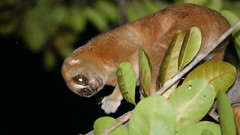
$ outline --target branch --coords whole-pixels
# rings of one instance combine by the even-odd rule
[[[205,52],[200,53],[194,58],[192,62],[176,75],[171,79],[166,82],[164,86],[157,91],[154,95],[160,95],[164,93],[164,92],[168,90],[168,88],[169,88],[179,80],[188,72],[201,61],[210,53],[221,43],[229,36],[231,35],[233,31],[237,29],[239,26],[240,28],[240,21],[239,21],[227,31],[219,37],[216,41],[216,43],[215,41],[211,47],[213,48],[210,48]]]
[[[201,61],[210,53],[221,43],[229,36],[231,35],[233,31],[240,27],[240,21],[238,21],[238,22],[222,35],[217,39],[211,47],[213,47],[203,53],[199,53],[193,60],[192,62],[176,75],[171,79],[166,82],[164,86],[157,91],[154,95],[160,95],[164,93],[167,90],[174,84],[179,80],[188,72],[196,65]],[[108,134],[116,128],[125,122],[129,119],[131,115],[131,111],[129,111],[126,115],[125,113],[123,117],[119,119],[119,121],[109,128],[104,131],[101,135],[106,135]]]
[[[107,129],[102,133],[99,135],[107,135],[112,131],[121,125],[128,120],[129,120],[129,119],[131,115],[131,112],[133,111],[131,111],[127,112],[126,114],[123,114],[125,115],[121,117],[118,122],[113,125],[109,128]]]

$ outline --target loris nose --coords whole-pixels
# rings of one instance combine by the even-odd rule
[[[98,86],[93,83],[91,83],[90,86],[91,90],[95,92],[98,90]]]

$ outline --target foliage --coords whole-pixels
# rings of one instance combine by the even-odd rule
[[[219,113],[219,117],[221,125],[222,134],[225,135],[236,135],[236,129],[234,117],[233,110],[232,110],[230,102],[227,95],[223,91],[219,91],[218,94],[217,98],[218,102],[218,106],[217,108]]]
[[[19,1],[5,0],[0,1],[0,35],[3,36],[15,35],[21,38],[25,43],[27,48],[34,52],[43,52],[46,69],[53,69],[56,64],[58,54],[62,59],[70,54],[74,49],[74,45],[81,37],[83,33],[86,33],[89,22],[100,32],[110,29],[110,25],[114,26],[131,21],[135,20],[172,4],[181,3],[194,3],[214,9],[220,12],[227,18],[232,26],[240,19],[240,2],[232,0],[171,0],[173,1],[161,0],[157,1],[149,0],[130,1],[122,0],[115,1],[105,0],[78,0],[80,1],[72,0],[67,1],[61,0],[27,0],[23,2]],[[240,67],[239,63],[240,57],[240,30],[236,30],[232,35],[238,59],[229,63],[223,62],[207,62],[200,65],[187,75],[182,84],[176,84],[170,93],[172,94],[169,99],[165,99],[161,96],[151,96],[150,88],[151,76],[151,64],[148,57],[142,48],[139,53],[140,65],[140,83],[143,93],[146,98],[142,99],[138,104],[135,101],[135,89],[136,77],[130,64],[126,62],[119,66],[118,73],[118,81],[124,97],[127,101],[137,105],[130,119],[129,131],[122,127],[112,133],[113,134],[135,134],[140,131],[145,134],[158,134],[159,129],[166,134],[176,134],[180,135],[189,133],[194,134],[219,134],[219,129],[223,130],[223,134],[230,132],[225,130],[227,125],[224,121],[220,120],[220,125],[209,122],[203,122],[200,120],[209,110],[213,103],[214,98],[216,94],[219,103],[218,112],[221,119],[230,119],[232,127],[234,123],[232,119],[233,115],[225,115],[225,110],[231,113],[227,99],[223,91],[227,91],[234,81],[236,73],[235,66],[239,72]],[[167,52],[160,70],[160,81],[162,85],[188,64],[196,54],[199,48],[198,43],[191,51],[188,45],[194,42],[200,43],[201,39],[200,34],[196,27],[187,32],[179,30],[171,43],[170,47]],[[99,134],[117,121],[107,116],[96,121],[94,127],[95,134]],[[236,121],[239,120],[239,107],[235,107]],[[118,4],[122,1],[124,4]],[[194,53],[186,53],[189,51]],[[176,119],[176,123],[172,122]]]
[[[141,89],[142,87],[143,92],[143,96],[145,97],[150,96],[151,92],[151,76],[152,66],[150,62],[150,60],[145,51],[143,50],[145,49],[140,49],[139,52],[139,67],[140,75],[139,73],[140,78],[139,78]]]
[[[226,62],[209,61],[204,64],[200,65],[194,69],[191,73],[188,74],[183,83],[184,83],[197,78],[202,78],[210,83],[214,86],[216,92],[220,91],[218,90],[226,91],[228,90],[230,86],[234,83],[235,79],[236,73],[235,67],[234,67],[230,64]]]
[[[214,89],[213,86],[206,81],[202,79],[194,79],[184,84],[183,84],[176,89],[172,94],[169,99],[170,102],[177,110],[176,124],[177,123],[176,129],[177,131],[186,126],[190,125],[195,124],[203,118],[207,113],[210,109],[214,101],[215,95]]]
[[[96,29],[100,31],[104,31],[108,29],[110,24],[117,24],[119,16],[119,12],[116,4],[108,0],[103,0],[99,1],[93,0],[90,1],[86,0],[77,1],[73,0],[68,1],[60,0],[27,0],[23,2],[17,1],[1,0],[0,5],[0,19],[2,22],[0,25],[0,35],[5,36],[17,33],[17,34],[25,43],[27,48],[35,53],[43,51],[44,55],[45,65],[47,69],[53,69],[56,64],[57,56],[61,56],[62,59],[68,56],[74,49],[74,44],[78,41],[80,36],[86,29],[88,23],[91,23]]]
[[[240,63],[239,65],[240,57],[240,28],[236,30],[232,33],[234,44],[235,42],[235,48],[238,56],[238,60],[237,62],[233,62],[233,63],[237,68],[239,72],[240,70]],[[224,10],[222,11],[221,12],[221,13],[229,22],[231,26],[235,24],[236,22],[240,20],[240,17],[239,17],[235,14],[232,12],[228,10]]]
[[[76,44],[87,31],[88,34],[87,27],[90,22],[96,30],[100,32],[104,31],[110,28],[110,26],[116,26],[134,20],[152,13],[172,4],[181,3],[193,3],[205,6],[219,11],[226,10],[229,12],[226,17],[231,16],[235,16],[240,17],[240,2],[232,0],[174,0],[170,1],[164,0],[141,0],[137,1],[131,0],[130,1],[124,0],[110,1],[112,0],[71,0],[67,1],[61,0],[25,0],[25,2],[9,0],[0,0],[0,36],[7,36],[14,35],[20,37],[25,43],[27,48],[35,53],[39,52],[43,52],[44,62],[46,69],[53,69],[56,64],[59,55],[62,59],[69,55],[74,49]],[[239,63],[239,61],[232,61],[230,63]],[[236,48],[239,55],[239,45]],[[234,66],[240,67],[240,65],[234,64]],[[239,36],[239,31],[237,35]]]
[[[133,103],[131,104],[136,104],[135,101],[135,94],[136,80],[135,73],[130,63],[126,62],[122,62],[118,67],[117,71],[118,83],[119,87],[121,90],[122,94],[128,102]]]
[[[104,130],[108,128],[112,125],[117,122],[117,120],[111,117],[105,116],[106,117],[102,117],[95,121],[94,125],[94,129],[97,129],[95,130],[94,131],[94,135],[100,135]],[[127,135],[127,130],[122,126],[119,127],[114,131],[111,133],[109,134],[112,135]]]
[[[199,135],[210,134],[212,135],[229,134],[236,135],[236,127],[234,119],[239,119],[234,117],[232,108],[227,96],[225,93],[234,82],[236,75],[236,68],[227,62],[208,61],[198,66],[189,73],[182,83],[179,84],[168,99],[162,96],[157,96],[149,95],[142,99],[137,104],[133,111],[129,121],[128,134],[133,135],[137,134],[152,135],[164,134],[165,135],[177,135],[188,134]],[[171,43],[169,49],[164,58],[165,63],[169,63],[170,56],[177,56],[174,59],[172,64],[165,64],[163,70],[159,72],[169,72],[164,68],[170,68],[179,69],[179,62],[184,61],[178,57],[179,55],[193,49],[189,47],[184,47],[185,37],[187,32],[179,31],[176,34]],[[144,67],[144,71],[139,71],[142,75],[139,77],[144,77],[151,78],[151,63],[143,49],[140,49],[139,61],[146,61],[144,62],[138,62]],[[210,121],[202,121],[203,117],[206,116],[214,104],[215,99],[217,99],[218,108],[218,114],[220,117],[220,123],[214,123]],[[201,31],[191,32],[195,27],[190,30],[187,40],[192,42],[186,42],[191,46],[201,39]],[[185,59],[194,58],[197,54],[186,53]],[[124,74],[129,78],[135,78],[135,74],[128,74]],[[148,84],[149,79],[141,79],[143,84]],[[123,95],[123,97],[127,100],[129,96]],[[181,51],[173,51],[175,47]],[[132,82],[124,81],[125,85]],[[149,91],[143,89],[145,94]],[[162,73],[161,75],[165,76],[168,74]],[[166,77],[166,81],[170,79],[170,77]],[[123,93],[126,90],[120,88]],[[118,65],[123,69],[122,64]],[[200,47],[195,47],[196,51]],[[185,65],[186,65],[191,61],[187,61]],[[118,80],[123,80],[121,76]],[[133,69],[127,69],[132,72]],[[136,89],[128,89],[134,91]],[[98,130],[98,128],[94,128],[94,130]],[[126,62],[122,63],[126,65]],[[127,68],[132,66],[126,66]],[[192,36],[197,35],[199,36]]]
[[[176,123],[175,124],[176,114],[175,108],[170,104],[170,102],[163,97],[159,96],[151,96],[147,98],[146,97],[143,101],[142,99],[135,108],[130,119],[129,124],[129,135],[153,135],[157,134],[162,135],[174,135]],[[165,109],[160,109],[160,108],[164,108]]]

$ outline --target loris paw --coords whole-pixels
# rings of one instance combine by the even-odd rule
[[[120,105],[121,104],[121,100],[123,100],[115,97],[113,97],[110,95],[111,96],[104,97],[102,101],[102,105],[101,107],[105,112],[107,114],[111,113],[115,113]]]

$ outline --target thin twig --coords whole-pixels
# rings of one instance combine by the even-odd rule
[[[125,114],[124,115],[121,119],[118,119],[120,120],[109,128],[107,129],[102,133],[100,134],[103,135],[107,135],[108,134],[115,129],[121,125],[129,119],[131,115],[131,111],[130,111]]]
[[[238,21],[238,22],[222,35],[213,43],[212,48],[211,48],[205,52],[204,53],[200,53],[194,58],[192,62],[176,75],[173,78],[166,82],[164,86],[157,91],[154,95],[160,95],[162,94],[169,88],[179,80],[188,72],[196,65],[201,61],[210,53],[221,43],[229,36],[231,35],[233,31],[240,27],[240,21]],[[125,122],[129,119],[131,115],[131,111],[130,110],[127,114],[123,114],[126,115],[120,119],[119,120],[119,121],[109,128],[104,131],[101,135],[106,135],[108,134],[116,128]]]
[[[206,52],[202,53],[200,53],[194,58],[192,62],[176,75],[171,79],[166,82],[164,86],[157,91],[154,95],[161,95],[163,93],[175,83],[179,80],[188,72],[196,65],[201,61],[210,53],[220,44],[228,37],[232,34],[232,32],[238,28],[239,26],[240,28],[240,21],[239,21],[227,31],[219,37],[216,41],[216,43],[215,41],[211,47],[213,48],[209,48]]]

